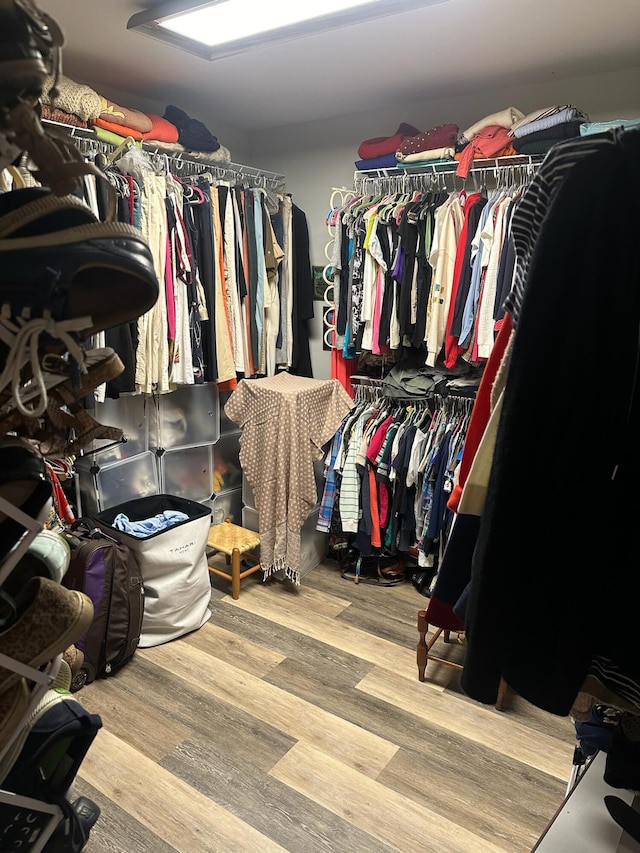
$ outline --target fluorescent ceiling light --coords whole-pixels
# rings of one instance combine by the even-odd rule
[[[409,11],[424,6],[445,2],[447,0],[261,0],[215,0],[203,3],[196,0],[171,0],[154,5],[153,9],[133,15],[127,25],[128,29],[137,30],[165,42],[211,60],[282,41],[294,39],[333,29],[354,25],[365,21]]]

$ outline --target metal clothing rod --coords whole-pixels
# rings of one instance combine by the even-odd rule
[[[237,163],[217,163],[191,157],[185,152],[176,151],[168,153],[160,149],[151,141],[142,141],[142,149],[152,156],[156,155],[161,156],[174,165],[175,173],[184,173],[186,165],[197,173],[208,173],[213,174],[220,180],[233,180],[237,182],[250,181],[254,186],[266,189],[280,190],[284,189],[287,177],[281,174]],[[42,118],[42,124],[49,127],[58,128],[69,134],[75,141],[92,146],[94,151],[113,152],[117,147],[98,139],[91,128],[82,128]]]
[[[427,190],[436,187],[446,189],[446,178],[450,177],[460,181],[461,187],[465,187],[467,179],[455,174],[459,164],[455,161],[443,163],[425,164],[419,168],[409,170],[399,168],[377,169],[354,172],[354,186],[356,194],[364,195],[385,192],[403,193],[415,190]],[[484,159],[475,160],[468,174],[475,186],[479,177],[481,183],[492,177],[497,184],[501,179],[529,181],[544,158],[540,156],[526,155]]]

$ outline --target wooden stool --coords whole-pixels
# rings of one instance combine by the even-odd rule
[[[231,565],[231,572],[209,564],[209,571],[232,582],[232,595],[234,600],[239,599],[240,589],[240,580],[260,570],[261,566],[259,562],[241,572],[241,557],[245,554],[252,551],[260,545],[260,539],[259,534],[232,523],[230,519],[226,519],[224,522],[211,527],[208,535],[207,544],[214,552],[219,552],[225,555],[227,566]]]
[[[418,676],[420,681],[424,682],[426,678],[425,674],[426,666],[429,660],[440,663],[460,671],[464,665],[439,656],[431,652],[432,647],[441,634],[445,643],[449,643],[452,631],[443,628],[437,627],[432,637],[427,641],[426,637],[429,627],[425,610],[419,610],[418,615],[418,624],[419,640],[417,646],[417,654]],[[504,710],[504,702],[507,692],[507,684],[501,677],[495,705],[496,710],[500,711]],[[463,632],[453,631],[453,633],[463,634]]]

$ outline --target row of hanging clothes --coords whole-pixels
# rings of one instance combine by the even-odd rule
[[[455,178],[444,174],[358,178],[354,192],[328,213],[327,223],[334,236],[329,272],[332,288],[336,322],[333,346],[349,359],[365,351],[381,354],[409,348],[423,352],[425,365],[455,368],[460,359],[474,364],[486,362],[504,314],[503,301],[511,286],[514,268],[514,252],[509,230],[510,219],[537,167],[533,161],[524,164],[473,171],[474,191],[447,186]]]
[[[87,160],[94,162],[114,187],[117,198],[117,220],[139,227],[151,249],[160,287],[160,298],[152,309],[133,322],[106,331],[92,341],[92,346],[112,346],[126,366],[121,374],[96,391],[96,401],[126,393],[166,393],[179,386],[215,382],[222,389],[234,388],[239,376],[272,375],[282,369],[310,377],[311,369],[306,321],[313,316],[313,287],[306,216],[284,191],[283,176],[252,170],[246,174],[227,167],[214,167],[125,144],[117,148],[79,136],[73,140]],[[98,218],[105,220],[109,203],[107,188],[91,174],[84,179],[84,199]]]
[[[472,398],[430,394],[423,398],[386,399],[375,384],[355,387],[355,405],[343,420],[334,437],[325,460],[325,486],[316,529],[332,534],[334,540],[342,537],[362,555],[404,553],[417,548],[419,566],[432,565],[445,538],[451,514],[447,508],[447,498],[454,482],[473,402]]]

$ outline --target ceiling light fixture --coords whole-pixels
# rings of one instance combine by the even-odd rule
[[[419,7],[438,4],[448,0],[303,0],[271,0],[259,3],[254,0],[213,0],[209,2],[194,0],[166,0],[155,5],[152,9],[135,14],[128,20],[127,29],[138,31],[209,60],[217,59],[283,41],[287,41],[364,22],[369,20],[414,10]]]

